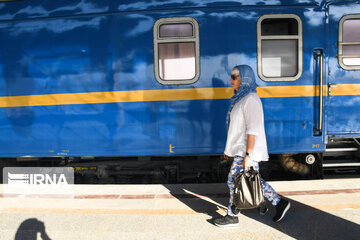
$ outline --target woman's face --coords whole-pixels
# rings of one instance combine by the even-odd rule
[[[233,89],[237,91],[239,90],[241,83],[241,79],[239,74],[231,74],[231,76],[230,81]]]

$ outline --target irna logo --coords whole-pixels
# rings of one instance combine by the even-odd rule
[[[68,183],[66,179],[65,174],[12,174],[8,171],[8,184],[15,185],[22,185],[26,184],[35,185],[67,185]]]
[[[30,167],[26,168],[20,167],[15,167],[7,168],[9,167],[3,169],[3,183],[10,185],[18,185],[16,186],[23,185],[47,185],[56,186],[63,185],[74,184],[74,168],[42,168]]]

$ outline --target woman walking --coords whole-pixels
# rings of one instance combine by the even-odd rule
[[[224,154],[224,158],[234,157],[234,159],[229,173],[227,182],[230,192],[230,198],[228,206],[227,215],[215,220],[215,224],[220,227],[236,226],[239,223],[237,215],[240,211],[233,206],[233,197],[235,185],[235,178],[237,174],[245,169],[252,167],[259,172],[259,161],[268,161],[268,155],[265,131],[264,126],[264,120],[262,104],[260,99],[256,92],[256,85],[254,73],[251,67],[247,65],[240,65],[233,68],[231,74],[231,85],[234,90],[234,94],[231,100],[231,104],[227,116],[227,139]],[[276,223],[283,218],[290,207],[290,202],[281,198],[271,186],[267,182],[261,179],[265,198],[276,208],[276,214],[273,219]],[[259,210],[260,214],[264,215],[268,210],[265,204]]]

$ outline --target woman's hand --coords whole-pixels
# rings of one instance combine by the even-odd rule
[[[224,152],[224,159],[228,160],[229,159],[229,155],[228,157]]]
[[[248,169],[254,166],[252,160],[249,156],[246,155],[243,162],[243,167],[244,169]]]

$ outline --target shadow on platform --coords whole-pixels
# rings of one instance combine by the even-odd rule
[[[261,216],[256,209],[241,211],[240,216],[242,215],[253,219],[277,230],[293,238],[301,240],[314,239],[324,240],[335,239],[345,239],[349,240],[354,239],[358,240],[360,235],[360,225],[332,214],[312,207],[291,199],[285,198],[291,202],[291,208],[281,222],[275,223],[272,219],[275,214],[275,210],[268,201],[267,205],[269,209],[265,216]],[[206,194],[204,195],[198,185],[193,186],[189,185],[183,188],[178,185],[165,186],[169,189],[171,194],[180,201],[196,212],[207,214],[212,218],[207,221],[212,224],[215,219],[222,216],[219,212],[219,209],[224,208],[221,206],[227,206],[229,195],[227,194]],[[200,197],[199,195],[207,197],[214,202],[210,202]],[[227,187],[224,183],[224,188],[220,192],[224,193],[224,192],[228,191]]]
[[[15,240],[37,240],[38,238],[38,233],[40,233],[41,239],[46,240],[51,240],[47,234],[45,230],[45,226],[44,223],[35,218],[31,218],[26,220],[22,222],[17,230],[15,237]]]

